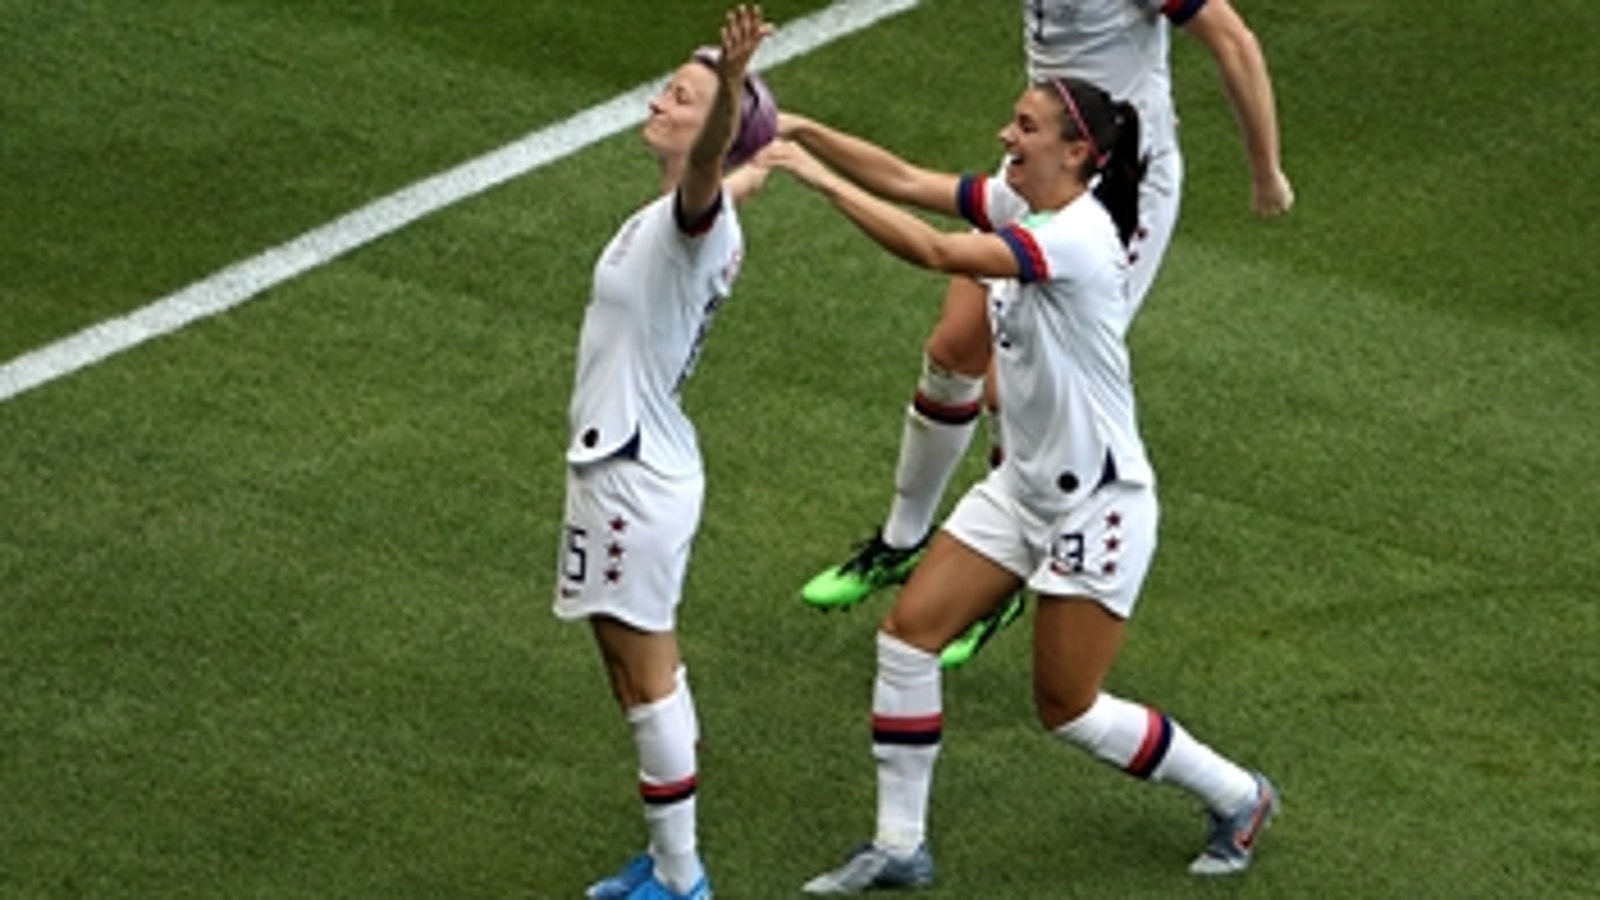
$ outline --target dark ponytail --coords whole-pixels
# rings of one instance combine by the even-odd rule
[[[1054,95],[1063,108],[1062,137],[1068,140],[1086,140],[1090,151],[1082,173],[1086,182],[1100,176],[1093,193],[1111,215],[1124,245],[1128,245],[1138,230],[1139,186],[1146,172],[1147,160],[1141,156],[1141,124],[1137,111],[1130,103],[1113,101],[1103,90],[1085,81],[1070,78],[1049,80],[1038,86]]]
[[[1094,189],[1095,196],[1107,208],[1116,224],[1123,244],[1128,246],[1139,227],[1139,186],[1147,171],[1147,159],[1141,155],[1141,123],[1136,109],[1128,102],[1117,102],[1112,107],[1112,126],[1108,135],[1110,148],[1100,171],[1101,179]]]

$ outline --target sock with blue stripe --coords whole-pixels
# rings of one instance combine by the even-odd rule
[[[895,856],[909,857],[924,840],[933,771],[942,738],[942,708],[940,655],[926,652],[880,631],[877,637],[878,667],[872,708],[873,750],[877,762],[878,800],[876,843]]]
[[[1255,796],[1256,784],[1251,774],[1194,738],[1178,723],[1159,711],[1102,693],[1088,711],[1054,731],[1055,735],[1134,777],[1172,783],[1197,795],[1212,811],[1228,814]]]

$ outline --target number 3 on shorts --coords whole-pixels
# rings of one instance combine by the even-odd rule
[[[1059,535],[1052,542],[1050,552],[1052,562],[1051,568],[1057,575],[1079,575],[1085,571],[1085,536],[1080,532],[1068,532]]]

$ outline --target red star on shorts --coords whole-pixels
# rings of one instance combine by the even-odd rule
[[[1108,528],[1119,528],[1122,523],[1122,517],[1120,513],[1113,511],[1108,514],[1106,518],[1106,524]]]
[[[604,576],[608,584],[616,584],[620,582],[622,575],[621,569],[617,567],[613,567],[608,569],[604,572]]]
[[[1120,539],[1115,536],[1110,536],[1105,539],[1105,547],[1108,552],[1114,552],[1120,548]]]
[[[1117,562],[1107,560],[1102,567],[1102,573],[1107,576],[1115,574],[1117,570]]]
[[[606,552],[609,557],[613,559],[621,559],[625,554],[625,550],[621,544],[614,542],[607,546]]]
[[[617,533],[621,533],[626,531],[628,525],[627,521],[619,516],[614,518],[608,523],[611,530]]]

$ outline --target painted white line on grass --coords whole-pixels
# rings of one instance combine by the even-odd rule
[[[269,289],[441,209],[558,160],[644,121],[648,100],[660,85],[649,83],[450,170],[411,185],[277,247],[226,268],[205,279],[124,316],[111,319],[0,365],[0,402],[90,366],[128,349],[239,305]],[[789,23],[780,23],[780,30],[764,44],[754,62],[757,69],[768,69],[915,6],[918,0],[840,0],[828,8]]]

